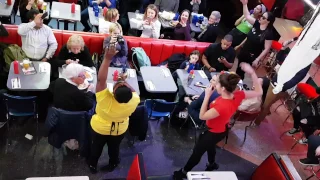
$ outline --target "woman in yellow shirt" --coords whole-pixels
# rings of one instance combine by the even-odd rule
[[[90,156],[88,160],[88,163],[91,173],[96,173],[98,160],[101,155],[104,145],[107,144],[108,146],[109,164],[102,168],[108,171],[113,171],[117,167],[120,162],[119,155],[119,150],[120,144],[128,127],[129,116],[133,113],[140,102],[140,96],[133,90],[131,86],[126,83],[124,78],[122,81],[116,83],[113,88],[113,92],[109,91],[106,84],[109,67],[113,56],[117,53],[115,44],[110,44],[110,46],[106,48],[104,59],[98,74],[98,81],[96,87],[96,101],[97,99],[96,114],[91,118],[92,140]]]

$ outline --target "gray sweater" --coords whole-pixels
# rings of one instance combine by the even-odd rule
[[[179,0],[156,0],[155,3],[155,4],[159,10],[159,12],[165,11],[169,11],[170,13],[170,11],[175,13],[178,12],[179,4]]]

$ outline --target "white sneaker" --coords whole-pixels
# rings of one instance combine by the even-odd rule
[[[308,139],[304,138],[299,140],[299,144],[307,144],[308,143]]]
[[[287,134],[285,135],[292,136],[297,133],[301,131],[298,129],[292,128],[291,130],[286,133]]]

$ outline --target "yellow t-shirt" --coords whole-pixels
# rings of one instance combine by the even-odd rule
[[[118,103],[114,97],[113,93],[106,89],[97,93],[96,94],[97,105],[96,108],[96,114],[92,117],[91,122],[91,126],[94,131],[100,134],[105,135],[112,135],[116,136],[125,133],[128,128],[129,120],[129,116],[133,113],[140,102],[140,96],[134,91],[131,100],[127,103]],[[111,126],[114,121],[114,127]]]

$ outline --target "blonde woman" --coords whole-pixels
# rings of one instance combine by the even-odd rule
[[[99,18],[99,33],[102,34],[109,34],[109,28],[112,23],[114,23],[118,24],[121,29],[120,23],[119,25],[118,23],[119,17],[119,13],[117,9],[113,8],[111,9],[109,9],[105,14],[104,19]],[[122,32],[122,29],[121,30]]]
[[[90,67],[94,66],[89,50],[85,45],[84,41],[82,37],[78,35],[72,35],[68,40],[66,45],[64,45],[61,49],[59,53],[58,60],[58,66],[62,66],[64,64],[77,63]]]
[[[106,49],[111,44],[116,46],[116,50],[119,51],[112,57],[112,61],[110,65],[112,67],[129,67],[129,65],[127,61],[128,49],[127,43],[125,39],[123,38],[122,34],[122,30],[121,25],[117,23],[112,23],[109,29],[109,32],[110,36],[109,36],[104,39],[103,48],[104,49]]]
[[[158,19],[158,12],[159,12],[157,8],[154,4],[150,4],[146,9],[145,13],[144,14],[143,21],[139,22],[138,27],[140,27],[143,29],[142,32],[141,37],[146,38],[153,38],[158,39],[160,36],[161,23],[160,22]]]

